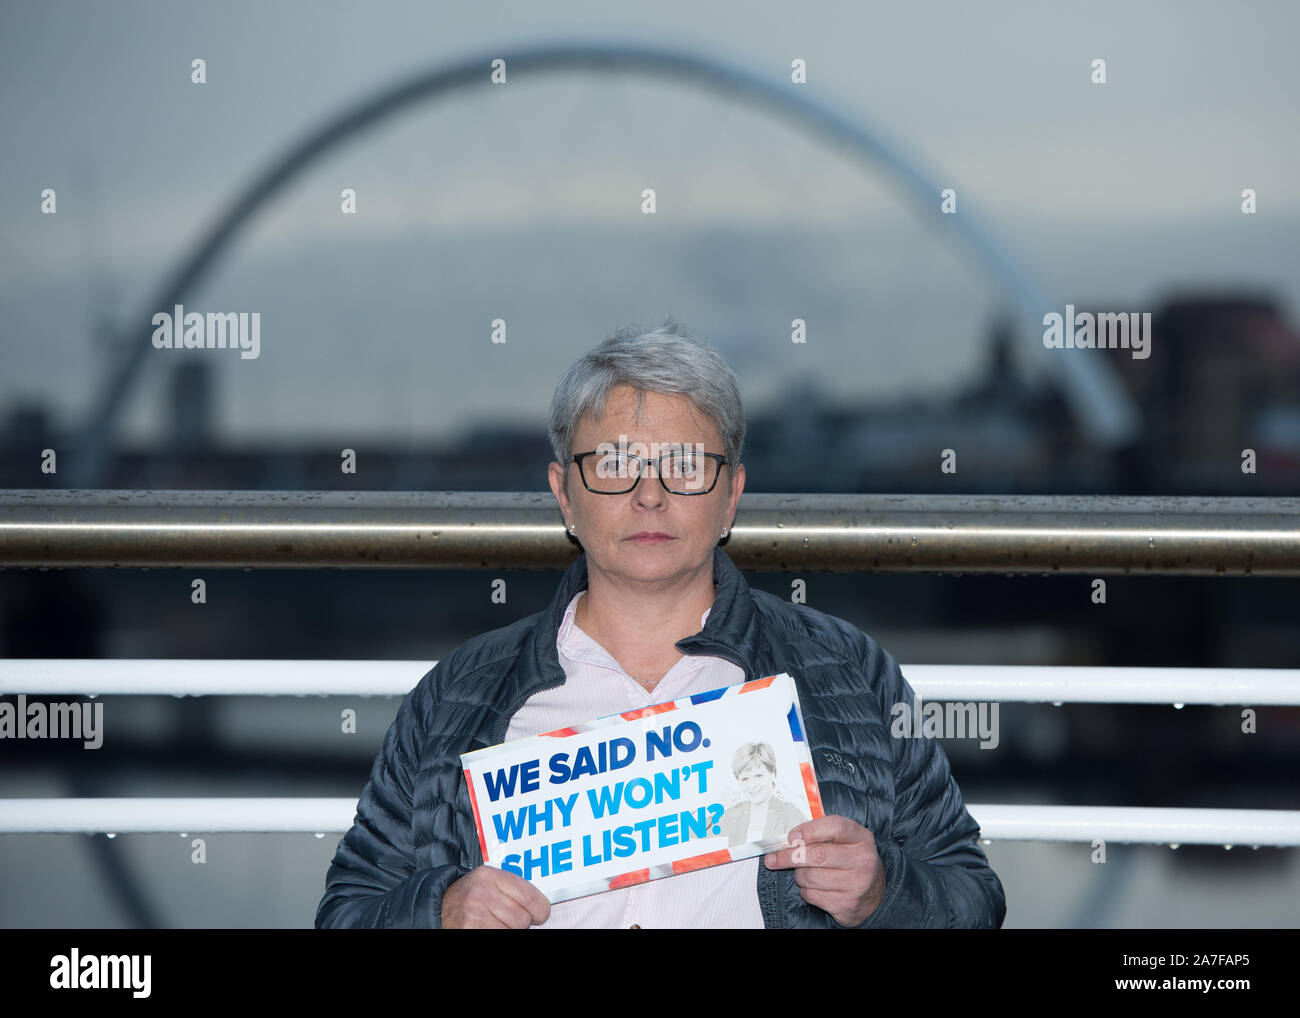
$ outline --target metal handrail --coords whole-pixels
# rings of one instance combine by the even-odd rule
[[[740,568],[767,570],[900,570],[923,571],[1300,575],[1300,499],[751,494],[742,496],[727,550]],[[566,536],[550,493],[174,492],[24,490],[0,492],[0,567],[29,566],[556,568],[569,564],[580,548]],[[921,696],[952,699],[1205,703],[1295,703],[1295,673],[1281,670],[1107,669],[1100,687],[1089,669],[922,666],[906,666]],[[0,799],[0,832],[292,831],[341,833],[352,824],[352,799],[105,799]],[[1300,811],[968,804],[985,840],[1023,840],[1300,845]],[[118,661],[23,661],[0,664],[0,693],[69,691],[193,694],[238,693],[220,672],[242,662],[185,662],[208,673],[207,686],[179,682],[174,662],[148,662],[172,669],[167,684],[113,675]],[[370,690],[356,680],[357,661],[345,663],[351,674],[344,689],[320,662],[258,662],[296,677],[268,690],[261,678],[242,692],[396,694],[419,678],[402,662],[381,662],[387,678]],[[83,677],[93,667],[108,683]]]
[[[1300,498],[1253,498],[823,494],[743,494],[726,549],[738,568],[764,571],[945,571],[956,572],[1300,576]],[[556,501],[550,492],[314,492],[58,490],[22,489],[0,491],[0,568],[43,566],[443,568],[447,569],[558,569],[571,564],[581,547],[565,533]]]

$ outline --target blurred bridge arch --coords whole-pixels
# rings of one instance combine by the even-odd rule
[[[925,214],[938,214],[939,182],[873,128],[820,100],[807,97],[787,80],[762,76],[712,55],[627,40],[557,40],[525,46],[501,45],[415,74],[327,119],[282,153],[250,181],[195,244],[187,258],[163,282],[140,318],[147,322],[156,311],[182,304],[243,227],[311,163],[350,139],[409,106],[466,88],[489,85],[493,61],[503,60],[508,75],[580,70],[641,74],[691,84],[756,105],[837,146],[870,165],[883,167]],[[1138,416],[1134,404],[1107,364],[1099,358],[1056,356],[1047,361],[1082,433],[1102,448],[1115,449],[1134,441],[1138,432]],[[67,478],[71,487],[97,488],[122,408],[150,350],[150,330],[141,325],[139,341],[129,340],[124,356],[112,366],[90,412],[75,433]],[[1049,298],[984,226],[966,212],[946,217],[954,233],[965,242],[1003,285],[1024,324],[1040,328],[1043,314],[1062,306]]]

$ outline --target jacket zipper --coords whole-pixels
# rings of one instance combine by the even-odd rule
[[[529,698],[538,693],[559,687],[565,681],[561,680],[531,689],[509,706],[507,710],[502,713],[503,725],[497,725],[498,730],[493,730],[488,746],[496,745],[503,741],[513,715]],[[472,864],[471,869],[483,865],[483,859],[476,831],[472,841],[470,855]],[[462,789],[464,788],[462,777]]]

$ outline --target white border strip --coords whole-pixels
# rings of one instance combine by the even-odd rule
[[[254,659],[204,660],[176,659],[0,659],[0,695],[142,695],[405,696],[437,662],[364,660],[348,661]],[[1025,702],[1281,705],[1300,706],[1300,670],[1270,669],[958,665],[913,665],[901,665],[904,676],[923,700]]]
[[[1089,842],[1095,839],[1125,843],[1214,844],[1225,846],[1300,846],[1300,811],[1245,809],[1056,806],[1046,805],[968,804],[968,810],[981,827],[981,838],[993,840],[1017,840]]]
[[[343,834],[354,824],[357,801],[351,798],[34,798],[30,799],[0,799],[0,833],[23,834],[48,833],[172,833],[195,834],[230,833],[294,833]],[[1091,842],[1097,838],[1120,843],[1300,846],[1300,811],[1228,809],[1060,806],[1046,805],[968,804],[968,809],[981,828],[981,840],[996,841]]]
[[[904,676],[923,699],[958,701],[977,700],[1015,702],[1136,703],[1179,705],[1190,704],[1227,705],[1300,705],[1300,669],[1274,669],[1166,667],[1005,666],[993,665],[902,665]]]
[[[349,829],[355,819],[356,798],[231,798],[209,797],[185,798],[60,798],[0,799],[0,833],[284,833],[288,832],[341,833]]]
[[[174,696],[243,695],[307,696],[344,695],[405,696],[434,665],[430,661],[227,659],[0,659],[0,695],[28,694],[103,695],[170,695]]]

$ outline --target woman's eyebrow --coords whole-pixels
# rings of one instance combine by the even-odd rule
[[[648,447],[657,445],[661,451],[671,451],[676,447],[693,449],[698,445],[707,448],[713,443],[705,441],[646,442],[637,440],[628,440],[626,444],[627,449],[637,445]],[[619,445],[617,440],[606,439],[596,443],[596,447],[605,446],[617,449]]]

